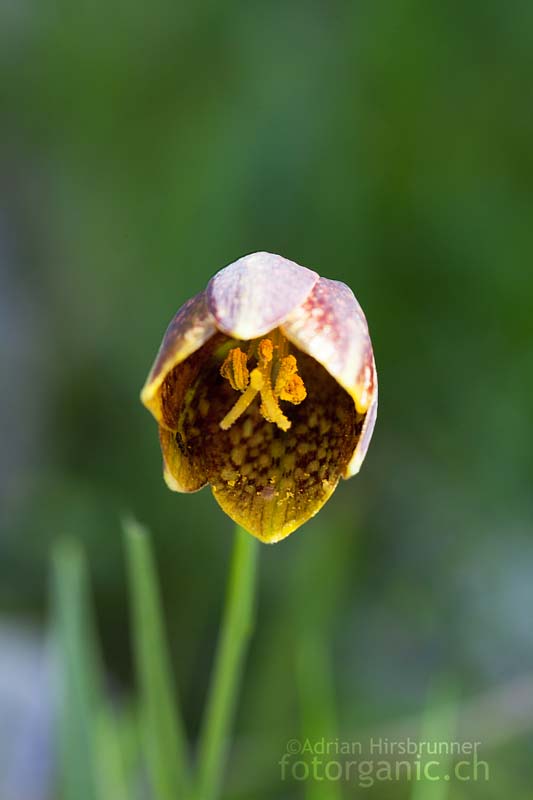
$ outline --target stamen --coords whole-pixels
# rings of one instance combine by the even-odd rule
[[[297,365],[296,358],[292,355],[288,355],[282,359],[275,385],[274,394],[282,400],[288,401],[296,405],[300,403],[306,398],[307,394],[303,381],[297,373]]]
[[[263,417],[269,422],[275,423],[281,430],[286,431],[291,427],[291,422],[283,413],[280,408],[278,402],[273,393],[270,384],[261,391],[261,396],[262,402],[260,407],[260,411]]]
[[[232,348],[229,352],[221,367],[220,372],[221,376],[227,379],[234,390],[244,391],[248,385],[249,381],[249,372],[247,366],[247,355],[238,348]]]
[[[295,405],[299,404],[306,398],[307,394],[302,378],[298,375],[294,375],[283,387],[280,391],[278,396],[282,400],[288,401]]]
[[[306,398],[306,391],[302,379],[297,373],[296,358],[292,355],[281,355],[287,352],[287,343],[283,341],[276,345],[269,339],[262,339],[257,346],[258,366],[249,372],[247,366],[248,356],[237,347],[230,350],[220,369],[220,374],[229,381],[232,388],[243,393],[232,408],[219,424],[222,429],[227,430],[246,410],[258,393],[261,397],[260,412],[267,421],[276,424],[281,430],[286,431],[291,427],[291,422],[283,413],[279,405],[279,399],[298,404]],[[274,389],[272,385],[272,369],[274,365],[278,368]],[[275,349],[278,354],[274,355]]]
[[[274,347],[272,341],[269,339],[264,339],[259,342],[258,349],[258,354],[260,362],[268,363],[272,361]]]
[[[251,380],[250,384],[232,408],[220,423],[221,430],[228,430],[231,426],[245,411],[254,399],[260,390],[260,385],[262,385],[262,377],[258,369],[254,369],[251,374]]]

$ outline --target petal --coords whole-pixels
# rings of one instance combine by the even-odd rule
[[[160,426],[159,431],[161,448],[163,456],[163,477],[168,488],[173,491],[180,492],[196,492],[205,486],[207,482],[204,470],[188,458],[187,452],[184,447],[180,432],[173,432]]]
[[[358,413],[365,414],[377,393],[377,381],[371,343],[365,316],[352,291],[343,282],[320,278],[310,294],[302,304],[293,310],[280,326],[286,337],[302,351],[310,355],[324,366],[354,400]]]
[[[208,443],[206,439],[206,420],[209,415],[209,381],[205,381],[205,375],[210,375],[218,372],[222,355],[230,344],[223,334],[217,333],[184,361],[178,364],[165,375],[158,392],[160,420],[159,434],[163,460],[163,470],[165,482],[171,490],[182,492],[195,492],[205,486],[208,481],[204,454],[204,450]]]
[[[209,310],[215,318],[218,328],[229,336],[244,340],[254,339],[277,327],[292,311],[304,302],[317,282],[319,277],[316,273],[278,255],[264,252],[257,252],[241,258],[220,271],[211,280],[207,288]]]
[[[365,416],[358,441],[352,457],[343,474],[343,478],[349,478],[358,473],[366,455],[367,450],[371,440],[375,424],[377,413],[378,397],[376,388],[371,405]]]
[[[164,424],[161,402],[161,387],[166,377],[171,370],[200,348],[216,331],[215,321],[208,309],[205,290],[186,302],[176,314],[169,325],[165,334],[156,359],[141,393],[141,400],[159,422]]]

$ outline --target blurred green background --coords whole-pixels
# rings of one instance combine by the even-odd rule
[[[75,536],[86,548],[111,691],[120,699],[134,691],[124,556],[119,519],[130,511],[152,530],[178,687],[192,743],[197,733],[219,620],[233,528],[206,490],[191,496],[174,495],[163,484],[155,423],[139,403],[138,395],[169,319],[222,266],[249,252],[268,249],[351,285],[368,317],[380,380],[380,406],[374,438],[360,476],[341,485],[321,514],[279,545],[261,548],[259,612],[240,703],[226,797],[296,798],[311,787],[280,779],[279,761],[288,739],[334,735],[356,741],[375,731],[392,738],[408,724],[415,735],[435,686],[450,685],[457,696],[458,731],[484,744],[481,754],[491,765],[490,782],[450,783],[446,797],[530,798],[533,776],[533,543],[532,539],[533,213],[533,4],[526,2],[309,2],[187,3],[33,3],[29,0],[5,0],[0,6],[0,348],[2,370],[0,474],[0,731],[10,712],[15,724],[0,733],[0,748],[17,750],[0,771],[1,798],[48,800],[53,784],[53,703],[45,689],[38,694],[41,759],[23,770],[27,732],[22,723],[41,675],[47,615],[50,549],[58,535]],[[302,713],[302,684],[312,686],[325,657],[339,716],[328,731]],[[346,788],[349,796],[410,798],[413,786],[393,781],[373,789]]]

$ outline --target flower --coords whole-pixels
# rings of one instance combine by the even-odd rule
[[[158,422],[165,481],[172,491],[193,492],[209,484],[218,503],[232,519],[264,542],[276,542],[286,537],[315,514],[334,492],[340,478],[349,478],[359,471],[371,438],[377,412],[377,378],[366,318],[351,290],[342,282],[321,278],[318,274],[278,255],[260,252],[245,256],[215,274],[204,291],[188,301],[173,317],[140,397]]]

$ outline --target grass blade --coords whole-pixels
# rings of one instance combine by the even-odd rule
[[[420,741],[431,742],[449,742],[453,740],[458,716],[457,689],[447,678],[439,678],[429,693],[429,701],[422,719],[420,734]],[[425,779],[413,783],[410,795],[410,800],[445,800],[449,797],[452,786],[447,778],[438,781]],[[453,756],[439,753],[438,757],[439,772],[443,777],[453,775]]]
[[[108,708],[104,694],[103,668],[95,631],[89,592],[88,572],[84,555],[80,545],[74,540],[62,540],[55,547],[52,564],[52,585],[53,625],[60,675],[60,731],[62,796],[68,800],[126,800],[129,796],[118,732],[118,722],[112,709]]]
[[[95,756],[97,763],[97,777],[98,793],[100,800],[131,800],[133,795],[129,788],[129,781],[138,780],[139,773],[138,769],[132,770],[128,773],[121,733],[123,721],[118,719],[113,709],[102,707],[94,717],[93,727],[95,736]]]
[[[333,672],[323,632],[314,630],[313,626],[307,625],[307,630],[303,631],[299,639],[299,646],[297,654],[297,684],[299,689],[302,742],[309,740],[312,746],[321,740],[334,741],[338,735],[336,719],[336,708]],[[316,781],[308,780],[305,785],[305,800],[338,800],[342,797],[341,784],[337,781]]]
[[[97,800],[97,779],[95,767],[92,715],[96,698],[96,678],[93,658],[88,646],[87,635],[88,613],[87,604],[86,569],[81,549],[75,541],[63,540],[55,546],[52,563],[52,605],[54,641],[57,651],[59,671],[60,735],[61,764],[60,779],[65,800]]]
[[[256,567],[258,543],[252,536],[237,526],[235,537],[224,612],[207,703],[200,738],[199,747],[197,781],[194,796],[198,800],[215,800],[219,795],[228,748],[230,731],[234,715],[238,688],[249,639],[252,631],[256,578]]]
[[[131,627],[140,701],[140,717],[142,741],[148,769],[156,800],[173,800],[185,796],[188,784],[188,773],[186,739],[177,703],[164,628],[162,609],[155,567],[151,550],[149,536],[143,527],[133,520],[126,520],[124,526],[131,599]]]

